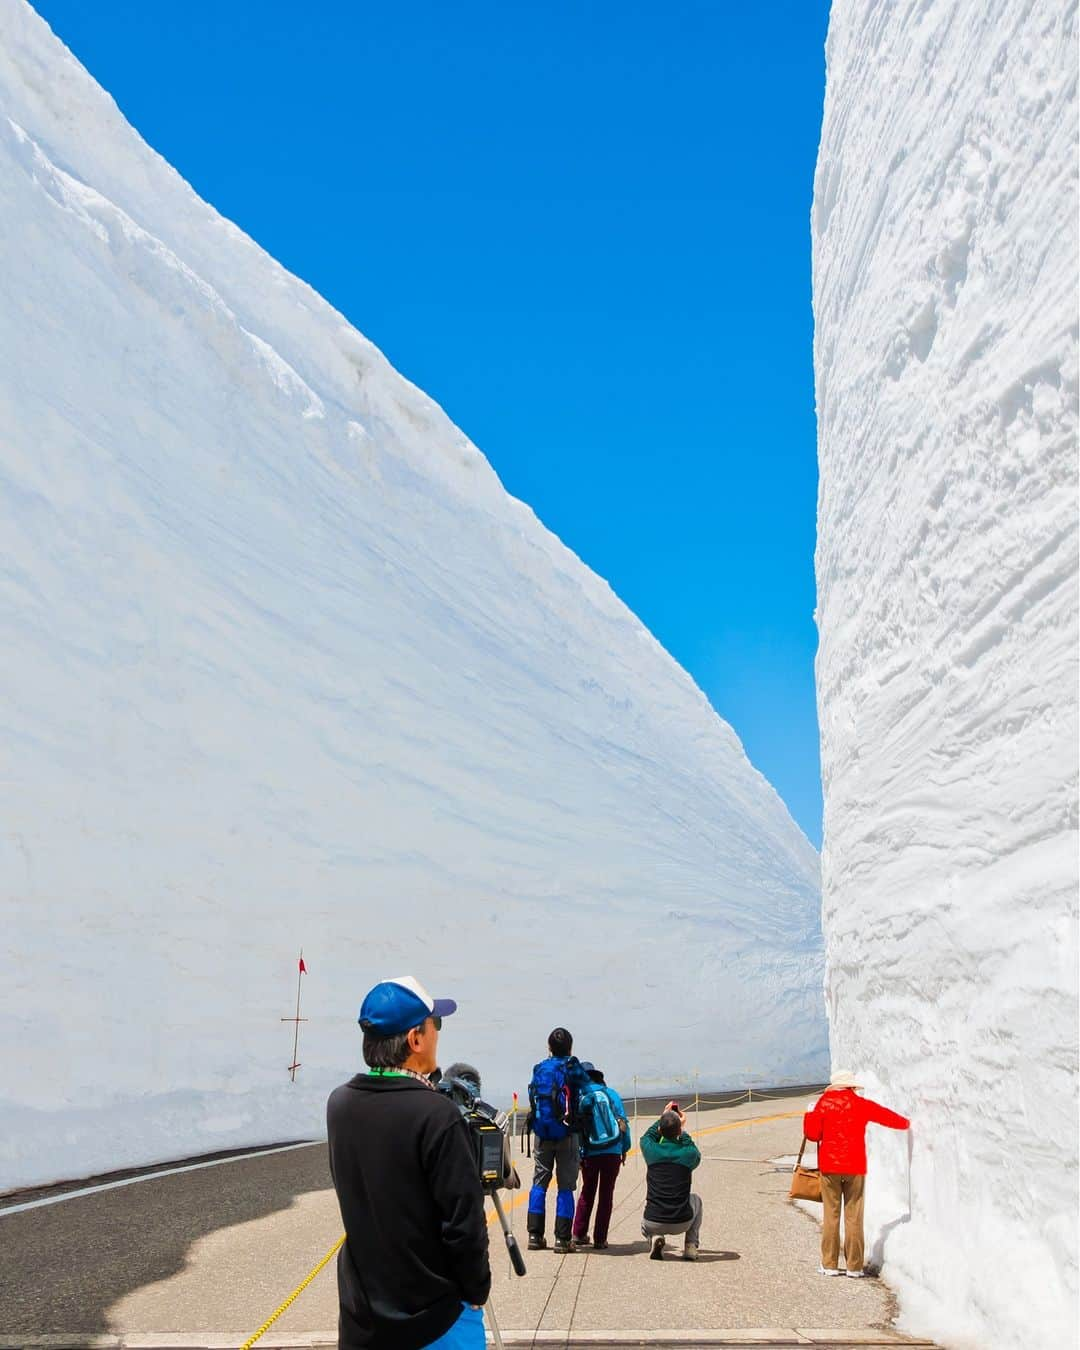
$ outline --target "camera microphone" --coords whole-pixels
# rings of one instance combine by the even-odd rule
[[[443,1074],[443,1079],[456,1080],[468,1084],[473,1089],[474,1095],[479,1096],[481,1092],[481,1078],[478,1070],[473,1066],[463,1062],[455,1062],[446,1069]]]

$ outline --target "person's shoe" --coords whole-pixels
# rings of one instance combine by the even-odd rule
[[[841,1276],[844,1272],[837,1268],[827,1268],[822,1265],[819,1265],[819,1273],[823,1275],[832,1277]]]
[[[545,1237],[541,1234],[534,1234],[530,1233],[528,1236],[527,1250],[534,1251],[544,1250],[548,1247]]]
[[[575,1252],[578,1248],[576,1243],[573,1238],[565,1239],[558,1238],[554,1241],[552,1249],[555,1254],[567,1254]]]
[[[607,1249],[609,1244],[607,1240],[596,1240],[593,1244],[595,1250],[602,1250]]]
[[[665,1240],[663,1235],[653,1236],[650,1254],[650,1259],[655,1260],[662,1260],[665,1244]]]
[[[853,1278],[860,1279],[869,1277],[868,1273],[865,1269],[853,1270],[848,1269],[845,1273],[848,1278]]]
[[[575,1234],[573,1238],[574,1243],[579,1247],[590,1245],[592,1240],[588,1234],[586,1234],[579,1236]]]
[[[697,1261],[699,1250],[698,1244],[692,1243],[685,1243],[682,1255],[683,1259],[687,1261]]]

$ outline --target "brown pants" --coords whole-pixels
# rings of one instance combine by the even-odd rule
[[[821,1172],[821,1183],[824,1215],[821,1242],[821,1263],[827,1269],[837,1269],[839,1259],[839,1239],[841,1215],[841,1198],[843,1202],[845,1240],[844,1249],[846,1268],[850,1271],[862,1270],[864,1262],[863,1208],[865,1175],[859,1174],[832,1174]]]

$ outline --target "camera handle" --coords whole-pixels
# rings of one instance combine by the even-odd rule
[[[493,1204],[501,1226],[512,1265],[516,1275],[520,1277],[526,1275],[526,1266],[515,1236],[510,1229],[508,1221],[499,1198],[497,1190],[493,1189],[488,1192]]]

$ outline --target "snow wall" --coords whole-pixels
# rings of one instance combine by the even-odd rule
[[[5,1071],[0,1088],[0,1188],[208,1150],[321,1133],[325,1093],[360,1067],[359,999],[376,978],[410,972],[461,1007],[443,1033],[443,1058],[475,1061],[496,1101],[523,1087],[553,1025],[568,1023],[581,1050],[627,1088],[634,1073],[664,1084],[697,1071],[703,1084],[818,1079],[827,1066],[817,854],[701,692],[609,589],[504,489],[479,450],[332,308],[199,199],[126,123],[116,107],[21,0],[0,0],[0,294],[0,436],[4,553],[0,573],[3,940],[12,972],[1,985]],[[297,954],[307,962],[297,1084],[289,1082]]]
[[[1075,1344],[1077,1169],[1077,480],[1076,4],[1003,0],[875,4],[834,0],[827,47],[827,95],[813,206],[815,349],[820,450],[818,672],[826,811],[821,871],[832,1060],[862,1071],[870,1094],[913,1118],[910,1187],[905,1136],[872,1129],[867,1237],[901,1296],[903,1325],[960,1347],[1045,1347]]]

